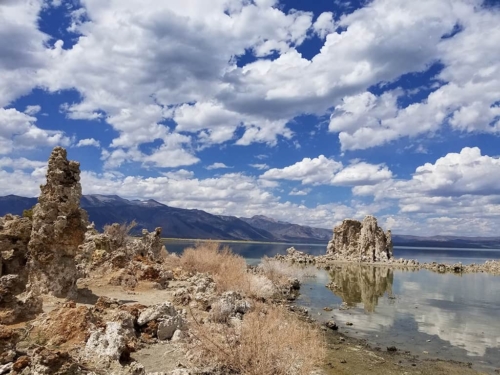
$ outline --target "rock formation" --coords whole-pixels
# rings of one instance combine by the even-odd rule
[[[30,219],[11,215],[7,215],[4,217],[0,218],[0,324],[9,324],[31,318],[42,310],[42,302],[40,298],[31,293],[25,293],[26,285],[28,278],[28,273],[26,268],[28,244],[32,227]]]
[[[66,150],[57,146],[52,152],[48,163],[47,180],[46,184],[41,186],[41,193],[33,210],[33,224],[29,246],[29,280],[28,289],[37,293],[48,293],[58,297],[65,297],[72,294],[75,290],[76,281],[78,277],[75,259],[79,245],[83,242],[87,224],[87,213],[79,207],[82,194],[79,163],[74,161],[68,161]]]
[[[376,218],[372,216],[366,216],[363,222],[349,219],[344,220],[341,225],[334,228],[334,235],[327,247],[327,254],[332,255],[340,259],[373,262],[383,262],[392,258],[393,254],[393,245],[390,231],[385,232],[378,226]]]
[[[22,282],[26,285],[27,277],[27,271],[25,267],[27,260],[28,245],[32,228],[32,224],[30,219],[8,214],[4,217],[0,217],[0,276],[7,274],[17,274]]]

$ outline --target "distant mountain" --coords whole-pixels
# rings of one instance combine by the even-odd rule
[[[310,227],[279,221],[260,215],[249,218],[239,218],[232,216],[213,215],[203,211],[194,209],[190,210],[170,207],[154,200],[128,200],[115,195],[87,195],[82,197],[81,205],[89,214],[90,220],[94,222],[101,231],[104,225],[116,222],[120,223],[129,222],[135,220],[138,224],[135,230],[137,234],[144,228],[152,230],[156,227],[162,227],[164,237],[177,238],[243,240],[300,243],[325,243],[331,239],[332,230]],[[475,237],[441,236],[425,237],[401,235],[393,235],[393,243],[398,246],[446,247],[455,248],[500,248],[500,237]],[[0,216],[10,213],[21,215],[23,210],[33,207],[37,203],[37,198],[28,198],[12,195],[0,197]]]
[[[124,199],[118,196],[90,195],[82,197],[81,206],[88,212],[91,222],[92,220],[100,230],[104,225],[116,222],[120,223],[135,220],[138,224],[135,230],[139,231],[145,228],[152,231],[155,227],[162,227],[162,233],[164,237],[211,239],[248,240],[265,241],[273,241],[274,237],[270,233],[253,227],[236,217],[216,216],[200,210],[190,210],[170,207],[153,200],[140,201]]]
[[[267,231],[273,234],[276,239],[283,242],[321,242],[326,243],[332,238],[332,230],[325,229],[299,225],[286,222],[277,221],[262,215],[258,215],[251,218],[242,218],[240,219],[255,227]]]
[[[0,196],[0,216],[4,216],[5,214],[10,213],[18,215],[21,215],[24,210],[32,208],[37,202],[37,198],[30,198],[22,197],[14,195],[9,195],[7,196]]]
[[[134,232],[139,233],[144,228],[152,230],[156,227],[163,227],[162,236],[180,238],[243,240],[266,241],[277,241],[271,233],[252,226],[237,217],[213,215],[200,210],[190,210],[170,207],[153,200],[140,201],[136,200],[127,200],[115,195],[88,195],[81,198],[81,206],[88,212],[90,220],[94,222],[97,228],[101,230],[105,224],[130,222],[134,220],[138,223]],[[12,195],[0,198],[0,216],[10,213],[21,215],[24,209],[32,207],[37,202],[37,198],[27,198]]]
[[[393,235],[393,243],[398,246],[421,247],[453,248],[482,248],[486,249],[491,248],[500,248],[500,237],[472,237],[450,236],[435,236],[425,237],[406,235]]]

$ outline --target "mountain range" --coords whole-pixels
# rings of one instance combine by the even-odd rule
[[[104,225],[116,222],[121,223],[136,221],[135,234],[140,233],[143,228],[152,230],[156,227],[163,227],[162,235],[166,238],[175,238],[258,241],[268,242],[307,243],[326,243],[332,238],[332,230],[305,226],[275,220],[265,216],[259,215],[248,218],[240,218],[232,216],[214,215],[201,210],[176,208],[165,205],[154,200],[128,200],[115,195],[84,195],[81,200],[81,206],[88,212],[90,220],[94,222],[97,229],[102,230]],[[401,246],[442,247],[463,248],[500,248],[500,237],[475,237],[441,236],[425,237],[402,235],[393,235],[394,244]],[[37,202],[37,198],[30,198],[13,195],[0,197],[0,216],[10,213],[20,215],[26,209],[33,207]]]

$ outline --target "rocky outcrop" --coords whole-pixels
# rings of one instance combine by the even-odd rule
[[[34,317],[37,313],[41,312],[42,306],[42,300],[32,292],[25,293],[26,285],[28,278],[28,273],[26,268],[28,245],[31,229],[31,219],[10,215],[0,218],[0,324],[11,324]]]
[[[165,249],[161,236],[162,228],[159,227],[155,229],[155,231],[150,233],[147,229],[143,229],[142,233],[142,237],[139,239],[135,239],[129,246],[133,254],[138,256],[147,257],[151,260],[154,261],[158,260],[163,249]]]
[[[74,293],[78,276],[75,260],[79,245],[83,242],[86,229],[88,224],[86,212],[80,208],[80,201],[82,194],[79,163],[74,161],[68,161],[66,150],[57,146],[52,152],[48,163],[47,180],[46,184],[41,186],[41,193],[33,210],[33,224],[29,246],[29,280],[28,289],[36,293],[47,293],[59,297],[65,297]]]
[[[393,245],[390,231],[385,232],[378,226],[376,218],[372,216],[366,216],[363,222],[349,219],[344,220],[341,225],[334,228],[334,235],[327,247],[327,254],[339,259],[370,262],[383,262],[387,261],[393,257]]]
[[[30,219],[8,214],[4,217],[0,217],[0,276],[7,274],[17,274],[26,285],[27,279],[27,272],[26,268],[28,245],[32,228],[32,224]]]
[[[2,276],[0,279],[0,324],[12,324],[32,318],[38,313],[42,311],[42,299],[32,292],[23,292],[25,284],[20,279],[18,275],[11,275]]]

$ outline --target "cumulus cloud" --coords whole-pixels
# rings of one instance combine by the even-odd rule
[[[0,83],[0,107],[6,106],[20,96],[28,93],[38,82],[37,70],[48,66],[48,57],[46,51],[45,43],[49,40],[49,36],[38,30],[38,17],[43,4],[42,0],[26,1],[6,0],[2,2],[2,10],[0,14],[0,57]]]
[[[367,185],[373,185],[385,180],[389,180],[392,176],[392,172],[384,165],[375,165],[364,162],[358,162],[343,168],[342,163],[325,157],[323,154],[317,158],[305,158],[301,161],[282,169],[274,168],[267,171],[261,176],[262,179],[279,180],[287,180],[300,181],[305,185],[309,184],[314,185],[331,185],[344,186]]]
[[[500,20],[500,12],[484,7],[474,6],[474,2],[467,3],[457,2],[450,8],[449,16],[455,18],[455,23],[461,25],[461,29],[455,36],[436,41],[433,55],[444,65],[442,70],[435,78],[441,83],[425,99],[401,108],[397,104],[397,98],[405,94],[401,91],[386,93],[378,97],[368,93],[351,95],[344,98],[342,103],[336,106],[330,122],[330,132],[340,132],[339,137],[343,149],[363,149],[384,144],[397,138],[437,131],[444,124],[448,124],[457,131],[466,132],[500,133],[500,108],[498,101],[500,94],[500,81],[498,73],[500,69],[500,51],[492,46],[493,41],[500,37],[500,32],[496,26]],[[489,37],[483,38],[486,33]]]
[[[31,116],[36,114],[41,111],[41,106],[39,105],[28,105],[25,110],[24,113]]]
[[[0,154],[9,154],[16,148],[31,148],[47,146],[52,147],[57,145],[66,146],[70,146],[71,140],[61,131],[46,130],[35,126],[36,118],[32,117],[13,108],[5,109],[0,107]]]
[[[88,138],[86,139],[81,139],[76,145],[76,147],[93,147],[100,148],[100,142],[97,140],[93,138]]]
[[[335,30],[335,24],[333,18],[333,13],[331,12],[323,12],[318,16],[317,20],[313,23],[313,28],[315,32],[320,38],[324,38]]]
[[[193,1],[189,7],[178,0],[160,4],[154,1],[116,0],[104,3],[94,0],[82,2],[80,9],[71,9],[72,24],[69,29],[78,35],[75,46],[66,49],[60,39],[47,47],[48,36],[38,30],[38,16],[42,5],[41,1],[7,1],[0,25],[0,39],[11,41],[0,45],[3,58],[0,73],[5,92],[0,92],[0,105],[4,105],[35,86],[52,90],[76,89],[82,97],[82,101],[62,106],[69,119],[104,120],[119,133],[107,155],[120,154],[108,163],[143,162],[145,156],[135,150],[141,144],[163,140],[173,132],[190,133],[195,141],[206,147],[234,140],[239,127],[244,128],[243,134],[235,143],[244,146],[257,142],[276,145],[280,138],[291,139],[295,134],[286,126],[290,120],[303,113],[324,114],[334,108],[329,130],[338,132],[343,149],[357,149],[377,146],[398,138],[436,131],[448,119],[452,127],[461,131],[498,132],[498,49],[494,47],[495,35],[484,39],[485,32],[497,32],[498,12],[479,6],[479,0],[401,2],[396,0],[378,0],[342,16],[335,23],[332,12],[324,12],[313,21],[313,13],[281,10],[276,1],[249,2],[240,0]],[[404,74],[424,71],[436,61],[443,62],[444,68],[437,78],[444,83],[424,101],[402,108],[397,104],[402,92],[397,90],[377,97],[366,91],[369,87],[395,81]],[[324,39],[323,48],[311,59],[304,58],[297,49],[312,31]],[[237,66],[234,59],[250,51],[258,59],[243,66]],[[446,38],[458,23],[462,26],[461,32]],[[150,165],[163,158],[162,154],[148,158]],[[190,144],[184,142],[180,147],[189,154]],[[18,45],[30,45],[21,51]],[[466,50],[467,59],[461,58]]]
[[[299,190],[294,188],[293,190],[289,192],[289,195],[292,196],[307,196],[311,190],[312,189],[307,189]]]
[[[4,168],[8,167],[17,170],[22,170],[42,168],[47,164],[46,162],[30,160],[25,158],[14,158],[4,157],[0,159],[0,168]]]
[[[206,167],[207,170],[224,169],[233,168],[229,166],[228,166],[223,163],[219,162],[216,162]]]
[[[384,165],[376,165],[363,162],[359,162],[348,166],[343,169],[334,176],[332,180],[332,184],[342,186],[371,185],[377,184],[382,181],[388,180],[392,178],[392,172]]]
[[[495,229],[500,223],[498,212],[500,212],[500,189],[494,177],[500,173],[500,158],[483,155],[478,147],[471,148],[467,147],[462,149],[460,153],[450,153],[438,159],[433,163],[427,163],[417,168],[411,179],[407,180],[388,180],[375,185],[353,187],[353,194],[361,196],[372,196],[378,201],[384,201],[391,200],[396,201],[400,209],[397,219],[392,219],[390,225],[400,231],[404,230],[411,232],[442,234],[495,235]]]
[[[287,180],[300,181],[304,184],[320,185],[321,184],[330,184],[336,172],[342,168],[342,163],[326,158],[323,154],[318,157],[316,158],[304,158],[303,160],[292,165],[281,169],[277,168],[274,168],[267,171],[261,176],[262,179],[279,180]]]

